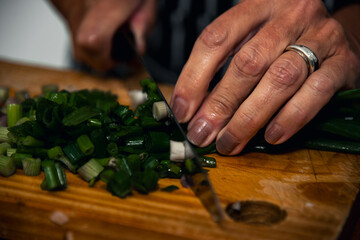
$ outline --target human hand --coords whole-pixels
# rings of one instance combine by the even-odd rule
[[[75,1],[67,0],[51,0],[54,5],[61,12],[68,24],[72,35],[73,49],[74,55],[76,59],[85,63],[97,70],[107,70],[112,68],[118,64],[111,56],[112,43],[113,37],[117,30],[123,25],[127,25],[134,34],[137,51],[142,55],[145,51],[145,40],[148,33],[154,23],[156,14],[156,4],[157,0],[79,0]]]
[[[297,132],[314,117],[340,88],[353,88],[360,75],[360,59],[359,44],[354,44],[353,38],[346,32],[339,22],[329,16],[321,0],[244,0],[213,21],[202,33],[196,41],[191,54],[180,75],[171,100],[171,106],[179,122],[188,122],[188,137],[195,145],[206,146],[216,139],[217,149],[221,154],[232,155],[240,153],[251,138],[262,128],[266,126],[265,140],[273,145],[283,143]],[[320,69],[310,74],[303,58],[293,51],[284,52],[285,47],[294,44],[303,45],[314,51],[319,61]],[[211,93],[207,93],[209,83],[216,72],[231,55],[233,58],[224,76]]]

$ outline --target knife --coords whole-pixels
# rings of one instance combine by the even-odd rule
[[[144,68],[148,75],[157,85],[158,90],[164,102],[166,103],[170,113],[170,117],[186,142],[189,147],[193,157],[192,160],[200,171],[192,174],[186,173],[185,178],[187,183],[206,209],[214,221],[220,224],[224,218],[222,207],[208,176],[207,172],[202,167],[198,156],[194,150],[192,145],[186,136],[184,128],[177,120],[164,96],[161,92],[156,78],[154,78],[150,69],[146,64],[146,61],[136,52],[134,42],[134,37],[130,30],[125,28],[121,28],[116,33],[113,39],[112,57],[116,60],[121,62],[135,59]]]

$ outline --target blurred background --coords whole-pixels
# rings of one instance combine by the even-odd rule
[[[60,15],[53,9],[52,5],[45,0],[0,0],[0,60],[7,60],[36,65],[52,67],[61,69],[70,68],[71,50],[71,44],[68,31]]]

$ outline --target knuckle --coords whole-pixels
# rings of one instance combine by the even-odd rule
[[[301,67],[297,66],[289,60],[285,60],[280,62],[276,63],[269,68],[268,72],[270,76],[271,82],[272,85],[277,89],[281,89],[289,87],[295,83],[301,74]]]
[[[304,108],[300,103],[296,102],[290,102],[290,110],[292,118],[298,123],[306,123],[310,120],[307,114],[304,109]],[[291,123],[294,124],[294,123],[295,122]]]
[[[219,94],[215,96],[210,98],[209,101],[209,108],[212,113],[211,115],[214,116],[222,116],[226,118],[227,118],[232,115],[237,105],[237,103],[235,107],[235,103],[233,100],[229,95]]]
[[[203,31],[199,37],[199,41],[208,48],[211,49],[217,48],[223,45],[226,40],[228,36],[227,28],[220,25],[215,22],[214,23],[207,26]]]
[[[236,73],[236,75],[242,75],[252,77],[256,77],[260,76],[263,72],[265,68],[265,61],[264,61],[262,56],[259,51],[256,47],[246,47],[237,54],[234,57],[234,70]]]
[[[320,73],[322,74],[318,74],[316,78],[313,78],[310,82],[309,80],[309,85],[312,90],[313,94],[316,96],[331,96],[335,92],[337,88],[335,83],[328,74],[324,73]]]
[[[260,123],[257,117],[256,118],[257,114],[254,110],[248,109],[244,109],[246,110],[238,111],[236,115],[237,119],[238,119],[243,122],[247,129],[246,131],[250,134],[252,134],[258,131],[260,124]]]

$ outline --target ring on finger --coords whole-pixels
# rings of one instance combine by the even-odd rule
[[[288,45],[290,46],[286,47],[285,52],[288,51],[292,51],[298,54],[303,58],[307,65],[308,69],[308,76],[319,68],[319,61],[316,55],[312,50],[307,47],[303,45],[299,45],[293,44],[295,45]]]

